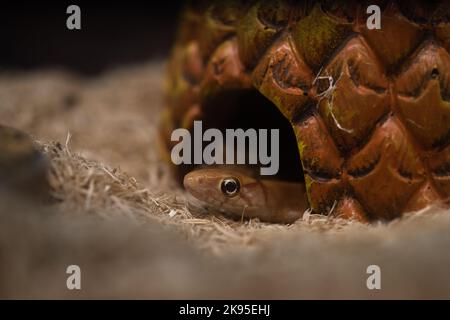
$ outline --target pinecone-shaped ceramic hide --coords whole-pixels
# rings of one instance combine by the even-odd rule
[[[254,2],[208,1],[189,5],[182,14],[177,39],[169,62],[167,88],[167,104],[162,125],[162,137],[170,150],[170,134],[174,128],[191,128],[193,121],[205,117],[204,103],[216,95],[229,91],[254,89],[273,103],[293,127],[310,205],[316,213],[329,213],[369,220],[395,218],[405,212],[420,209],[434,202],[447,203],[450,195],[450,1],[430,3],[426,1],[373,1],[366,3],[358,1],[313,1],[309,2],[269,1]],[[381,8],[381,29],[368,29],[366,9],[373,3]]]

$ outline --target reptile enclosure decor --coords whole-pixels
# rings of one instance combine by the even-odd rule
[[[297,2],[292,1],[226,2],[213,2],[187,7],[182,16],[178,36],[170,60],[167,85],[167,98],[162,133],[167,149],[171,149],[170,134],[177,127],[191,129],[194,120],[203,120],[206,125],[224,127],[236,124],[231,119],[258,122],[266,108],[276,107],[293,129],[295,138],[287,148],[291,159],[290,174],[303,176],[310,206],[315,213],[326,213],[366,221],[394,219],[403,213],[421,209],[433,203],[448,202],[450,195],[450,44],[449,2],[444,1],[430,4],[426,1],[381,1],[381,29],[367,29],[366,2],[352,1]],[[240,99],[252,91],[254,99]],[[227,104],[219,103],[228,96]]]
[[[199,1],[190,1],[178,12],[171,7],[161,10],[152,2],[137,5],[80,3],[82,30],[66,30],[66,6],[23,5],[3,11],[1,32],[6,32],[0,65],[0,298],[36,299],[122,298],[155,299],[449,299],[450,295],[450,209],[450,118],[450,1]],[[276,176],[254,176],[257,167],[175,165],[166,159],[172,149],[171,134],[178,128],[190,130],[196,120],[202,121],[203,129],[279,129],[279,170]],[[305,204],[308,208],[278,221],[249,216],[236,218],[197,209],[185,182],[205,169],[219,176],[228,169],[232,172],[219,188],[231,198],[255,179],[271,185],[263,199],[277,199],[265,208],[269,215],[278,208]],[[381,30],[366,29],[368,4],[381,7]],[[78,266],[81,271],[81,290],[67,288],[68,267]],[[381,271],[381,289],[368,287],[371,269]],[[192,178],[192,189],[198,191],[199,182]],[[239,168],[246,179],[235,180]]]

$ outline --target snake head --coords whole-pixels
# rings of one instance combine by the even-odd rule
[[[234,215],[242,215],[245,210],[254,210],[256,206],[264,205],[264,196],[262,188],[257,180],[251,177],[232,170],[220,169],[202,169],[193,171],[187,174],[184,179],[184,187],[192,196],[203,203],[208,207],[217,211],[224,212]]]

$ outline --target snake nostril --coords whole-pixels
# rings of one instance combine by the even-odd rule
[[[189,190],[195,185],[195,177],[189,174],[184,177],[184,179],[183,184],[186,189]]]

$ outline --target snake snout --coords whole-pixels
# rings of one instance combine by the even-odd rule
[[[198,189],[201,187],[203,178],[197,174],[193,172],[186,174],[183,181],[184,186],[187,191],[192,194],[195,195],[198,193]]]
[[[195,182],[195,178],[192,175],[188,174],[184,176],[183,183],[185,189],[189,191],[192,187]]]

